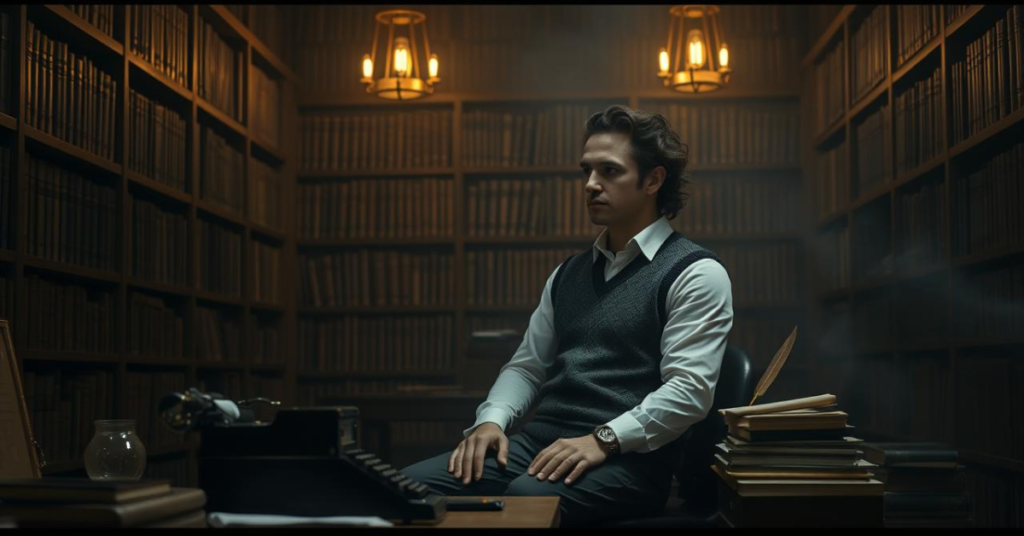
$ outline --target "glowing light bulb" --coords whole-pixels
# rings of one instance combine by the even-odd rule
[[[720,68],[724,70],[728,70],[729,66],[729,52],[726,44],[722,42],[722,45],[719,51],[719,60]]]
[[[373,62],[369,54],[364,54],[362,61],[362,67],[363,77],[367,79],[372,77],[373,73]]]
[[[663,46],[659,52],[659,65],[661,73],[667,73],[669,69],[669,56],[667,51]]]
[[[688,52],[687,56],[688,62],[688,68],[694,69],[698,69],[704,66],[705,62],[705,54],[704,49],[703,36],[700,30],[691,30],[688,35]]]
[[[396,74],[401,77],[407,76],[409,69],[409,43],[407,38],[403,37],[399,37],[395,39],[394,61],[394,69]]]
[[[437,54],[431,54],[429,61],[429,77],[433,79],[438,77],[439,64]]]

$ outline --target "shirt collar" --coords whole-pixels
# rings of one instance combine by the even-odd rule
[[[662,245],[674,231],[666,217],[663,216],[634,236],[627,244],[624,250],[630,250],[638,246],[648,260],[652,260],[655,255]],[[597,261],[599,254],[603,254],[610,259],[615,257],[607,248],[607,228],[605,228],[597,238],[592,249],[593,255],[593,262]]]

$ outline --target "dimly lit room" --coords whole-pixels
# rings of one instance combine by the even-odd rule
[[[421,528],[987,528],[1024,526],[1024,11],[1021,5],[10,5],[0,14],[0,528],[412,527]]]

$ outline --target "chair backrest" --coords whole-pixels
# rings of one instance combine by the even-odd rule
[[[727,426],[718,409],[736,407],[748,404],[756,388],[752,361],[745,351],[729,344],[725,351],[712,407],[705,419],[693,425],[688,432],[689,437],[683,447],[681,459],[674,472],[679,483],[680,495],[685,498],[689,509],[712,511],[717,507],[716,477],[710,467],[714,462],[714,446],[724,440],[727,434]]]

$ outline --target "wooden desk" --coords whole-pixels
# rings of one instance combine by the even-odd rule
[[[560,517],[558,509],[560,498],[555,496],[521,497],[492,497],[505,499],[505,507],[502,511],[456,512],[448,512],[444,520],[436,525],[409,525],[395,526],[401,528],[554,528],[559,526]]]

